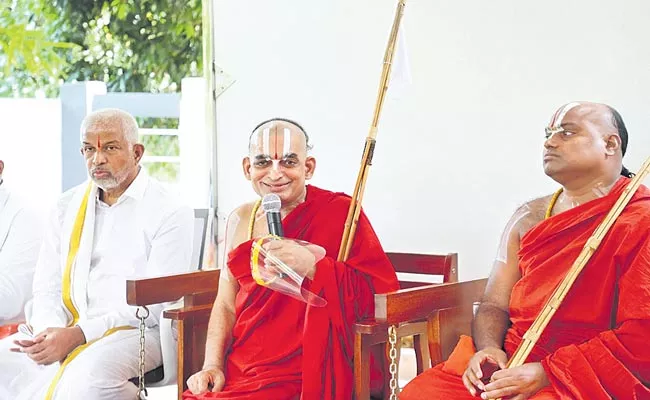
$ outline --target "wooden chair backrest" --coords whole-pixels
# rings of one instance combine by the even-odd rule
[[[442,283],[458,282],[458,257],[457,253],[451,253],[443,255],[389,252],[386,252],[387,256],[398,274],[401,289],[423,286],[433,283],[432,276],[442,276]]]

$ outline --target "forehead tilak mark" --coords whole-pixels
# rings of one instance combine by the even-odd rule
[[[270,154],[269,146],[270,130],[269,128],[265,128],[263,131],[262,137],[263,145],[263,154],[268,155]]]
[[[285,156],[290,153],[291,135],[291,130],[288,128],[284,128],[283,132],[284,132],[283,152],[283,156]]]
[[[546,138],[550,138],[554,134],[565,131],[561,125],[564,118],[569,111],[579,105],[581,104],[577,102],[573,102],[565,105],[556,111],[552,118],[551,122],[549,126],[545,128]]]
[[[576,102],[571,102],[573,103],[569,103],[562,107],[556,112],[551,121],[550,127],[553,128],[559,128],[564,118],[569,111],[574,108],[580,105],[580,103]]]
[[[274,129],[274,159],[278,159],[279,158],[278,151],[278,134],[277,129],[278,128]]]

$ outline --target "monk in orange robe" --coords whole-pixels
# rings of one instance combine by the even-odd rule
[[[559,108],[547,129],[544,154],[544,172],[563,187],[555,196],[536,199],[520,208],[509,223],[481,304],[473,321],[472,338],[463,337],[447,362],[426,371],[407,385],[400,396],[401,400],[430,399],[470,399],[480,397],[486,399],[580,399],[584,400],[619,399],[650,399],[650,348],[647,343],[650,326],[650,189],[641,186],[600,245],[536,344],[524,365],[509,369],[505,366],[534,320],[578,256],[587,240],[612,207],[629,181],[630,173],[621,165],[627,144],[627,131],[619,114],[608,105],[588,103],[571,103]]]
[[[273,119],[258,125],[251,135],[249,156],[243,160],[244,173],[260,196],[270,193],[278,194],[282,203],[281,212],[284,237],[302,240],[325,249],[326,256],[317,262],[308,249],[280,241],[273,242],[272,255],[284,261],[306,278],[302,287],[328,301],[324,307],[318,307],[258,284],[251,274],[251,239],[269,235],[264,215],[251,204],[242,205],[229,217],[226,241],[228,252],[227,269],[223,271],[218,294],[211,314],[203,369],[190,377],[183,399],[351,399],[353,391],[353,325],[356,320],[372,316],[374,312],[373,294],[398,289],[396,274],[366,216],[362,212],[350,256],[346,262],[336,261],[350,200],[347,195],[327,191],[304,183],[313,175],[316,160],[308,154],[308,138],[303,128],[292,120]]]

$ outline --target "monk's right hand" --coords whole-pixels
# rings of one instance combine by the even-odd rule
[[[208,391],[215,392],[219,392],[222,390],[225,383],[225,376],[223,370],[218,368],[208,368],[200,371],[191,376],[187,381],[188,389],[194,394],[201,394]]]
[[[493,372],[499,369],[505,369],[508,361],[506,353],[502,349],[493,347],[487,347],[482,350],[475,353],[470,360],[462,378],[464,385],[472,396],[477,396],[477,390],[483,391],[486,384]]]

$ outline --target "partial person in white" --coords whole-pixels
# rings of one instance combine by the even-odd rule
[[[128,380],[138,374],[140,341],[135,309],[126,304],[125,281],[129,278],[140,278],[184,272],[190,268],[193,231],[193,212],[158,182],[147,176],[139,164],[144,152],[144,146],[138,142],[138,124],[131,115],[121,110],[108,109],[95,112],[85,118],[81,127],[81,152],[86,161],[90,180],[64,193],[60,198],[47,228],[34,276],[33,301],[26,309],[27,324],[22,331],[0,342],[0,399],[124,399],[136,397],[137,387]],[[146,351],[145,367],[148,371],[162,364],[158,323],[162,305],[151,306],[145,335]]]
[[[5,163],[0,159],[0,327],[22,321],[24,317],[23,312],[24,305],[31,296],[32,281],[42,237],[42,224],[38,215],[32,208],[26,206],[24,201],[9,189],[3,178]],[[0,339],[3,334],[0,330]]]

